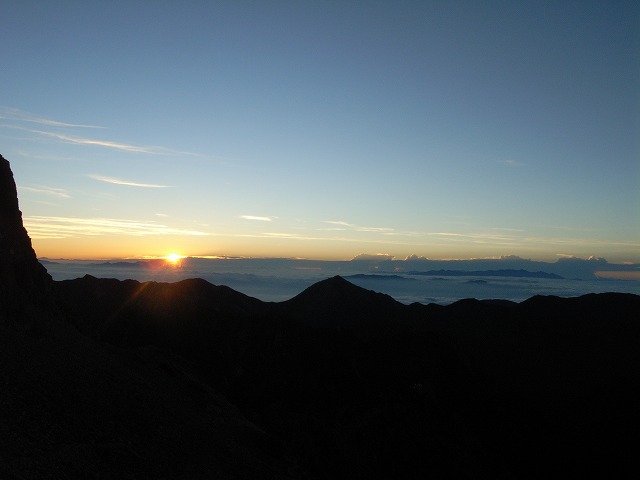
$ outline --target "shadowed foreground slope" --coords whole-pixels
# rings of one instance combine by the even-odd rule
[[[320,478],[420,477],[427,474],[448,478],[535,478],[560,471],[575,475],[592,471],[611,475],[630,466],[638,424],[634,388],[640,388],[638,354],[640,297],[623,294],[601,294],[572,299],[538,296],[520,304],[466,300],[447,306],[402,305],[389,297],[362,289],[338,277],[316,284],[292,300],[276,304],[263,303],[197,279],[173,284],[122,282],[89,277],[54,283],[57,299],[68,319],[92,337],[130,349],[150,344],[188,360],[203,379],[241,409],[246,416],[290,449],[305,475]]]

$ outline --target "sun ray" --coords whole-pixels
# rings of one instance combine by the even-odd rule
[[[185,257],[177,253],[171,253],[167,254],[164,258],[169,265],[175,266],[179,265],[180,261]]]

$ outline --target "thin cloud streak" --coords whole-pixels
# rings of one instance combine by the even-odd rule
[[[354,227],[354,225],[347,223],[349,222],[341,221],[324,221],[323,223],[331,224],[334,225],[338,225],[348,227]]]
[[[322,222],[332,225],[336,225],[342,227],[346,227],[359,232],[370,232],[377,233],[394,232],[395,230],[394,228],[382,227],[376,227],[360,226],[346,222],[346,221],[329,220]]]
[[[142,146],[105,140],[101,140],[54,132],[27,128],[18,125],[4,124],[0,124],[0,127],[19,130],[55,139],[67,144],[86,146],[95,146],[133,153],[153,155],[174,156],[186,156],[201,157],[202,155],[198,153],[174,150],[160,146]],[[33,141],[33,139],[24,139],[29,140]]]
[[[0,110],[0,119],[21,121],[54,127],[81,128],[102,129],[106,127],[93,125],[69,123],[45,118],[13,108],[1,107]]]
[[[355,227],[355,230],[361,232],[385,233],[395,232],[393,231],[396,229],[391,228],[381,227]]]
[[[240,218],[247,220],[253,221],[272,222],[275,217],[261,216],[245,215],[241,215]]]
[[[67,190],[59,188],[43,186],[18,186],[18,190],[25,191],[52,196],[63,198],[71,198],[71,196]]]
[[[384,234],[382,235],[391,236],[407,236],[411,237],[424,236],[425,234],[420,232],[410,231],[401,232],[397,231],[385,231],[380,233]]]
[[[521,167],[525,165],[525,164],[516,160],[512,159],[507,159],[507,160],[502,161],[503,165],[510,167]]]
[[[158,147],[146,147],[120,143],[109,141],[98,140],[62,134],[37,130],[30,130],[34,133],[36,133],[54,138],[70,144],[96,146],[104,147],[124,151],[136,153],[143,153],[148,154],[159,153],[162,149]]]
[[[33,202],[38,204],[43,205],[55,207],[60,207],[60,205],[56,203],[46,201],[38,200],[33,200]]]
[[[476,244],[515,247],[528,247],[541,245],[556,246],[568,246],[585,248],[590,246],[595,248],[600,247],[633,247],[640,248],[640,243],[631,241],[625,242],[589,238],[563,237],[549,237],[525,235],[516,235],[484,233],[465,233],[443,232],[430,232],[425,235],[443,238],[450,242],[460,243],[465,242]]]
[[[252,234],[211,234],[217,236],[249,238],[272,239],[294,240],[307,241],[338,242],[350,243],[390,245],[406,246],[419,247],[424,245],[416,242],[392,241],[387,239],[363,238],[358,238],[339,236],[311,236],[281,232],[263,232]]]
[[[524,229],[512,228],[486,227],[489,231],[464,232],[448,231],[433,232],[403,231],[397,231],[392,228],[374,227],[362,227],[343,221],[331,220],[322,222],[336,227],[317,228],[316,232],[341,232],[342,236],[328,236],[323,240],[334,241],[378,243],[392,245],[410,245],[424,248],[439,247],[473,245],[498,248],[508,250],[527,248],[534,248],[540,245],[562,247],[569,245],[583,249],[590,247],[596,248],[617,247],[629,248],[636,247],[640,248],[639,242],[623,242],[582,237],[538,236],[528,235]],[[357,232],[373,235],[379,234],[387,239],[365,237],[345,237],[344,234]]]
[[[31,216],[24,218],[24,224],[32,239],[59,239],[83,237],[92,237],[108,235],[142,236],[165,235],[208,236],[209,234],[205,232],[175,228],[162,224],[150,222],[143,222],[105,218],[50,217],[46,216]]]
[[[394,228],[384,227],[361,226],[340,220],[326,220],[321,222],[331,225],[335,225],[335,227],[329,227],[317,228],[316,231],[323,232],[336,232],[340,231],[345,232],[351,232],[377,234],[389,237],[422,237],[426,235],[425,233],[414,231],[399,231]],[[394,244],[405,245],[412,245],[416,243],[398,242],[393,242]],[[385,243],[384,239],[381,243]]]
[[[111,184],[128,186],[144,188],[169,188],[171,187],[166,185],[152,184],[142,183],[138,182],[99,175],[89,174],[88,177],[101,182]]]
[[[287,238],[306,239],[307,237],[302,236],[288,233],[272,232],[265,232],[261,235],[268,237]]]

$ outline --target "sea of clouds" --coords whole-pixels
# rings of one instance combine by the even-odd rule
[[[55,280],[64,280],[78,278],[88,274],[100,278],[133,279],[141,281],[175,282],[187,278],[202,278],[216,285],[225,285],[250,296],[266,301],[282,301],[290,299],[318,281],[338,275],[361,287],[387,294],[404,303],[412,302],[447,304],[463,298],[524,300],[535,295],[577,296],[589,293],[618,292],[640,294],[640,281],[601,278],[600,272],[638,272],[638,265],[612,265],[601,259],[572,259],[549,263],[506,257],[499,259],[438,261],[415,257],[403,260],[365,256],[349,261],[322,261],[293,259],[217,258],[184,258],[176,266],[161,260],[91,261],[40,259]],[[487,276],[486,271],[495,272],[501,270],[510,274]]]

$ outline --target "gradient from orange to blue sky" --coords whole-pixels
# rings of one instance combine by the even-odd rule
[[[412,254],[435,258],[462,258],[513,255],[550,261],[565,255],[606,257],[610,262],[640,262],[640,7],[638,2],[567,1],[449,2],[358,1],[346,2],[144,1],[108,2],[7,0],[0,16],[0,152],[10,161],[17,183],[24,220],[38,255],[54,258],[106,258],[160,256],[168,254],[297,257],[344,260],[361,253],[385,253],[401,258]]]

